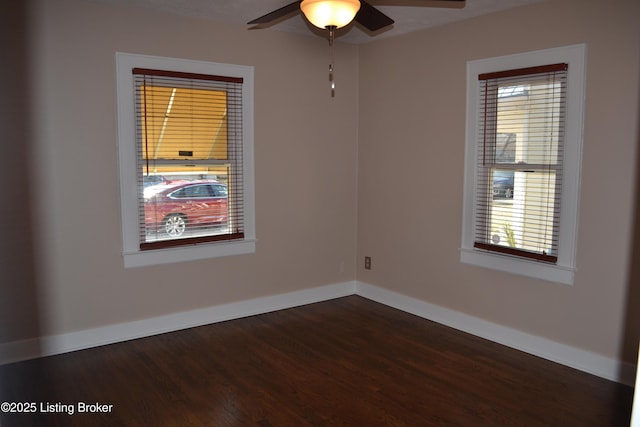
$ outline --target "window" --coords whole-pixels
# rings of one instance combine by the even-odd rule
[[[125,266],[138,266],[254,252],[255,248],[253,201],[253,121],[252,109],[253,71],[251,67],[117,53],[117,69],[120,178]]]
[[[468,63],[467,137],[463,236],[461,258],[463,262],[568,284],[572,284],[575,267],[575,252],[580,155],[581,150],[584,67],[584,46],[580,45],[472,62]]]

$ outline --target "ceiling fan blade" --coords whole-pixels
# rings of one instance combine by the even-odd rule
[[[368,3],[361,0],[361,5],[359,10],[355,17],[355,21],[362,25],[368,30],[373,32],[393,24],[395,21]]]
[[[374,6],[400,6],[421,7],[444,8],[464,8],[466,0],[370,0]]]
[[[296,11],[300,11],[300,6],[301,0],[299,0],[280,8],[260,17],[253,20],[247,23],[247,24],[251,25],[256,24],[264,24],[272,22],[277,20],[283,17]]]

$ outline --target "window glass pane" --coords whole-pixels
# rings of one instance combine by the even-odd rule
[[[549,81],[538,78],[523,84],[513,86],[512,82],[505,86],[498,86],[496,122],[495,163],[558,164],[559,146],[564,118],[562,88],[562,83],[553,79]]]
[[[476,241],[486,248],[503,251],[497,246],[512,249],[509,253],[525,256],[530,253],[553,257],[557,256],[561,174],[562,142],[564,122],[564,80],[551,73],[533,74],[519,74],[487,80],[481,90],[484,97],[482,103],[479,159],[478,200]]]
[[[223,166],[211,167],[204,165],[193,167],[156,167],[154,174],[144,176],[145,185],[142,209],[145,227],[144,242],[153,242],[178,238],[197,237],[220,235],[229,233],[230,212],[229,207],[228,168]],[[147,180],[153,184],[146,185]]]
[[[516,149],[517,133],[513,132],[498,132],[496,136],[495,159],[496,163],[515,163],[516,155]],[[507,129],[502,128],[503,131]]]
[[[147,84],[141,88],[142,105],[147,107],[141,113],[140,124],[143,134],[141,152],[145,160],[156,159],[227,159],[227,97],[225,91],[151,85]]]
[[[141,73],[136,76],[137,147],[139,202],[139,239],[141,248],[148,249],[221,240],[230,240],[243,238],[244,227],[242,174],[241,83],[201,75],[179,76],[150,69],[148,74]]]
[[[489,202],[489,216],[490,220],[489,229],[491,243],[516,249],[549,255],[557,254],[557,248],[554,239],[555,228],[557,224],[555,219],[559,213],[556,190],[556,172],[531,171],[525,172],[500,169],[492,169],[493,183],[493,197]]]

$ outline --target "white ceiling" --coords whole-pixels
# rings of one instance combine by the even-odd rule
[[[416,31],[499,11],[538,2],[543,0],[466,0],[462,8],[455,2],[446,2],[434,0],[369,0],[369,2],[396,21],[391,28],[372,34],[358,25],[352,25],[340,34],[339,41],[358,44],[378,39]],[[292,2],[294,0],[91,0],[98,2],[149,8],[169,13],[218,22],[246,25],[247,29],[251,28],[246,23]],[[295,15],[267,28],[271,30],[309,34],[311,27],[300,14]],[[441,7],[416,7],[415,4]]]

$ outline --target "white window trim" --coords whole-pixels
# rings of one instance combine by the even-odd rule
[[[118,123],[118,145],[123,245],[123,255],[125,268],[195,260],[251,253],[255,252],[254,162],[253,149],[254,134],[253,117],[253,98],[254,88],[253,67],[227,64],[133,54],[116,52],[117,111]],[[135,99],[132,69],[136,67],[234,77],[243,77],[243,166],[244,192],[244,239],[236,241],[225,241],[154,250],[140,251],[138,224],[138,206],[136,180],[135,111]]]
[[[576,265],[577,232],[583,129],[583,117],[585,93],[585,76],[586,44],[575,45],[467,62],[467,90],[466,139],[461,262],[483,267],[569,285],[573,284]],[[476,159],[479,99],[478,92],[478,74],[552,64],[561,62],[568,63],[567,90],[567,112],[565,134],[565,147],[563,189],[561,204],[558,262],[554,265],[512,256],[493,253],[474,248],[475,189],[476,171]]]

